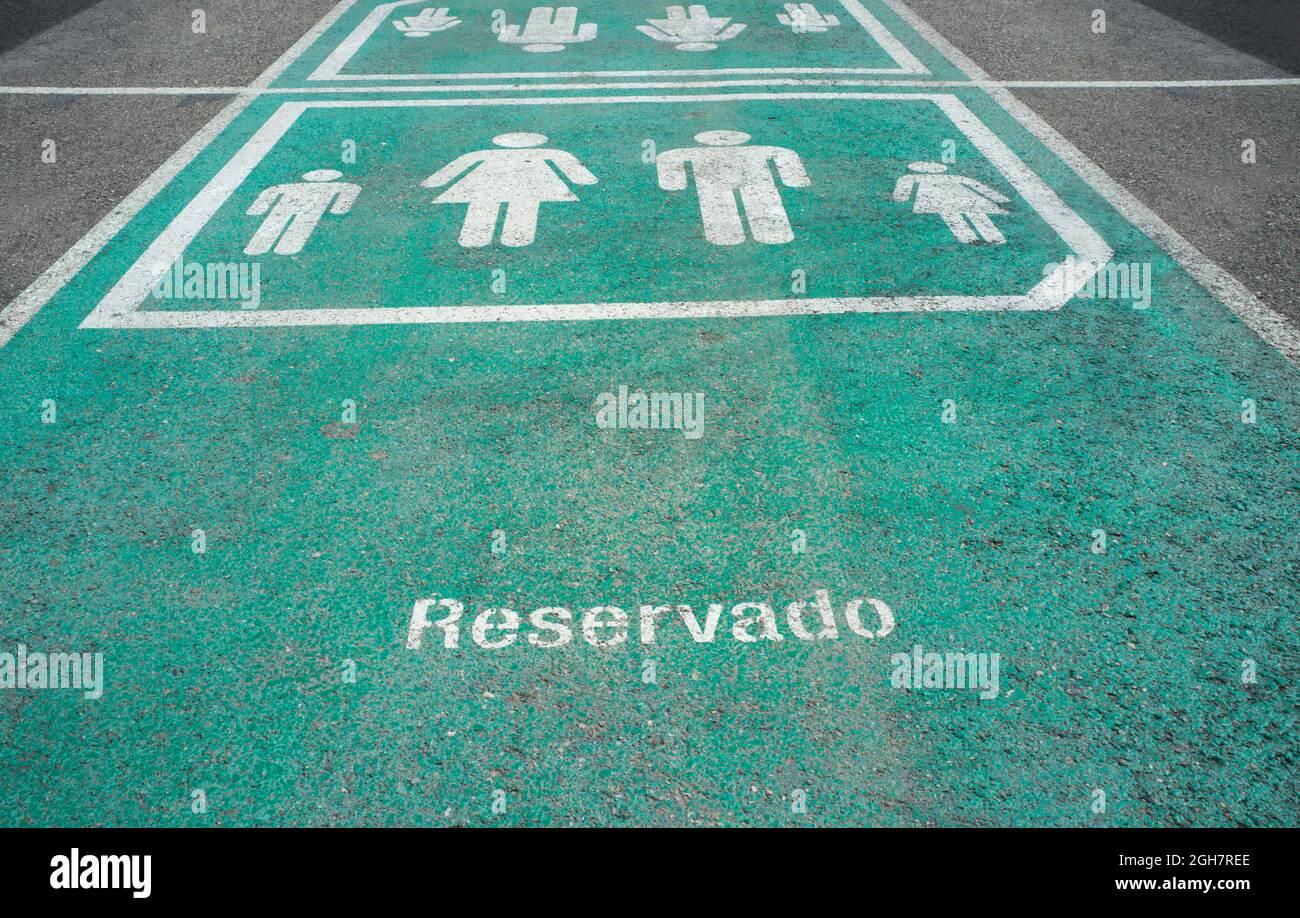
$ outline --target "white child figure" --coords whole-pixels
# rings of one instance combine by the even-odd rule
[[[914,214],[937,213],[960,244],[971,244],[981,240],[990,244],[1003,244],[1007,240],[990,219],[990,214],[1004,214],[1008,212],[999,205],[1010,203],[1010,199],[973,178],[947,174],[947,165],[931,162],[913,162],[907,168],[917,175],[905,175],[898,180],[892,196],[897,203],[906,203],[915,191]]]
[[[435,32],[445,31],[455,27],[461,23],[461,19],[449,14],[449,8],[431,8],[424,8],[418,15],[404,17],[393,22],[395,28],[409,38],[418,38],[427,37]]]
[[[547,140],[546,135],[520,132],[497,135],[492,142],[501,149],[480,150],[460,156],[421,183],[421,187],[436,188],[461,177],[435,199],[434,203],[469,204],[459,237],[459,244],[464,247],[482,247],[491,244],[502,204],[506,209],[500,239],[502,245],[516,247],[529,245],[534,241],[541,202],[577,202],[577,197],[563,179],[582,186],[596,184],[598,180],[571,153],[541,147]]]
[[[776,15],[780,24],[789,28],[796,34],[823,33],[841,24],[834,14],[822,15],[811,2],[784,3],[786,13]]]
[[[780,244],[792,241],[794,236],[771,166],[786,187],[807,187],[811,185],[798,154],[789,149],[772,146],[741,146],[752,138],[747,133],[723,130],[698,133],[694,139],[704,146],[666,151],[657,156],[659,186],[664,190],[679,191],[687,188],[687,163],[692,167],[706,240],[717,245],[735,245],[745,241],[746,233],[736,199],[737,192],[753,239],[763,244]]]
[[[264,189],[247,211],[248,215],[268,214],[244,250],[245,254],[254,256],[266,254],[274,246],[276,255],[291,255],[299,253],[326,212],[338,215],[348,214],[361,190],[357,184],[338,181],[343,174],[331,168],[306,172],[302,177],[303,181],[276,185]]]

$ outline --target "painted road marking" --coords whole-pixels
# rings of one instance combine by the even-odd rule
[[[683,6],[668,6],[665,12],[666,19],[648,19],[644,25],[637,25],[637,30],[653,40],[670,44],[675,50],[689,52],[703,52],[717,49],[720,43],[731,40],[740,34],[747,26],[743,23],[735,22],[729,17],[712,17],[704,5],[691,5],[689,15]]]
[[[729,79],[724,81],[653,81],[590,83],[566,82],[549,84],[524,83],[451,85],[407,85],[274,87],[254,88],[235,86],[0,86],[0,95],[162,95],[175,96],[198,95],[264,95],[418,93],[451,92],[587,90],[604,89],[626,90],[631,86],[642,89],[675,88],[718,88],[727,86],[870,87],[899,86],[899,80],[863,79],[769,79],[739,80]],[[910,80],[905,84],[912,89],[991,88],[1067,89],[1232,88],[1300,86],[1300,78],[1169,80]]]
[[[407,38],[425,38],[437,32],[449,30],[461,24],[461,20],[449,14],[449,8],[425,8],[419,14],[405,16],[393,21],[393,26]]]
[[[1296,585],[1282,576],[1271,593],[1249,588],[1289,560],[1298,497],[1287,481],[1298,405],[1295,374],[980,89],[924,94],[912,88],[848,98],[766,94],[555,103],[542,99],[260,97],[100,253],[1,359],[0,465],[17,470],[0,511],[12,641],[41,634],[66,649],[109,652],[101,700],[34,696],[12,725],[0,804],[34,822],[328,822],[621,821],[790,822],[785,799],[812,787],[808,822],[1098,821],[1087,791],[1105,786],[1115,823],[1210,818],[1285,822],[1291,797],[1252,751],[1199,743],[1198,724],[1248,713],[1267,727],[1290,700],[1229,686],[1243,656],[1276,661]],[[739,321],[137,332],[73,330],[187,209],[196,227],[179,251],[199,264],[241,256],[287,193],[291,203],[265,232],[266,309],[146,297],[138,315],[273,315],[286,306],[477,308],[445,292],[487,297],[502,312],[573,290],[601,309],[645,289],[709,305],[720,295],[790,314],[811,301],[780,302],[792,269],[808,268],[809,296],[1021,294],[1045,265],[1072,255],[1067,233],[1090,230],[1157,278],[1152,308],[1082,300],[1056,312]],[[459,245],[470,202],[433,202],[466,173],[430,189],[422,181],[508,134],[539,134],[587,168],[596,184],[570,184],[577,201],[544,201],[529,245]],[[777,190],[792,239],[776,229],[770,190],[750,197],[773,240],[721,245],[707,238],[695,154],[685,163],[686,188],[643,149],[699,151],[714,130],[799,157]],[[903,690],[888,664],[911,647],[914,677],[925,658],[1007,653],[1006,691],[990,705]],[[1008,199],[989,219],[1003,240],[962,241],[945,214],[979,237],[980,201],[941,189],[917,210],[922,175],[963,176]],[[640,392],[701,395],[695,438],[645,423]],[[1206,806],[1185,763],[1208,749],[1232,811]],[[1174,736],[1122,729],[1150,714],[1146,697],[1160,703]],[[594,401],[617,389],[628,416],[602,424]],[[315,224],[282,255],[274,251],[300,215]],[[1095,708],[1118,674],[1132,703]],[[492,301],[485,282],[504,263],[511,291]],[[84,762],[105,780],[87,810]],[[753,189],[760,179],[746,173],[708,181]],[[188,806],[188,789],[204,790],[205,813]],[[1208,694],[1203,675],[1226,674]]]
[[[812,32],[825,32],[842,24],[834,13],[824,15],[817,10],[815,4],[804,2],[802,3],[784,3],[785,12],[777,14],[778,22],[795,33]]]
[[[890,93],[752,94],[495,99],[341,100],[284,103],[178,214],[84,320],[85,328],[175,328],[767,316],[853,312],[1054,310],[1060,308],[1112,254],[1106,243],[953,94]],[[753,296],[789,275],[789,256],[775,251],[759,270],[749,249],[731,270],[710,260],[717,246],[699,226],[718,194],[706,189],[702,204],[678,203],[673,237],[666,237],[657,188],[663,193],[660,167],[639,162],[647,116],[663,136],[693,138],[678,115],[684,105],[728,125],[800,132],[802,165],[823,189],[815,201],[850,210],[826,212],[802,203],[798,221],[807,243],[796,252],[800,264],[839,286],[832,296]],[[546,128],[571,151],[591,135],[593,123],[582,111],[596,105],[609,109],[599,118],[600,137],[614,137],[619,156],[594,144],[580,152],[581,167],[602,183],[584,193],[585,208],[571,203],[550,212],[551,241],[587,234],[563,270],[557,270],[554,249],[508,268],[523,277],[561,276],[564,285],[547,288],[549,301],[505,305],[473,293],[490,271],[502,266],[500,250],[486,247],[479,262],[451,259],[468,237],[479,249],[484,230],[468,212],[448,215],[407,204],[406,190],[428,181],[427,165],[442,166],[465,154],[431,152],[478,130],[494,137],[523,120]],[[408,176],[398,187],[379,187],[354,174],[365,214],[332,224],[330,241],[307,251],[313,262],[276,262],[268,285],[260,311],[152,308],[151,292],[179,259],[223,264],[235,259],[248,234],[246,211],[263,189],[307,170],[296,150],[316,147],[321,133],[420,138],[387,171]],[[953,126],[971,143],[968,170],[982,157],[986,186],[1002,182],[1018,196],[1015,245],[965,245],[940,223],[918,223],[915,213],[890,199],[897,179],[920,149],[937,149]],[[679,260],[679,283],[611,279],[608,265],[654,265],[666,251]],[[371,306],[323,303],[303,309],[300,283],[317,289],[362,290]],[[970,277],[996,278],[1001,290],[960,290]],[[785,238],[781,219],[758,220],[759,233]],[[583,288],[635,295],[574,300]],[[687,158],[669,153],[669,189],[680,183],[673,163]],[[750,296],[698,296],[722,286]],[[856,250],[860,265],[845,272],[845,254]],[[875,128],[844,132],[849,117]],[[751,192],[749,203],[762,210],[771,199]],[[920,122],[927,131],[899,143]],[[454,194],[468,210],[473,194]],[[799,185],[800,173],[787,166],[789,179]],[[346,261],[333,257],[341,249],[354,255]],[[735,229],[730,212],[717,218]],[[799,119],[786,117],[797,103]]]
[[[947,165],[935,162],[915,162],[908,165],[909,174],[899,178],[894,190],[894,200],[898,202],[913,202],[913,212],[917,214],[934,214],[939,216],[958,242],[964,244],[982,243],[1001,245],[1007,241],[992,219],[992,215],[1008,213],[1001,206],[1011,203],[1009,198],[979,181],[969,177],[950,173]]]
[[[256,91],[235,98],[59,259],[0,312],[0,348],[4,347],[49,301],[99,253],[101,249],[176,177],[256,99]],[[296,60],[312,46],[318,38],[352,6],[355,0],[342,0],[258,77],[248,88],[255,91],[267,87]]]
[[[529,245],[534,241],[541,203],[578,201],[569,184],[594,185],[599,181],[575,156],[562,150],[540,149],[547,140],[545,135],[527,132],[508,132],[492,138],[493,149],[472,152],[459,157],[420,183],[423,188],[438,188],[449,185],[435,200],[435,204],[467,204],[465,217],[458,241],[462,247],[482,247],[491,243],[499,220],[503,223],[500,234],[501,245],[515,247]]]
[[[275,185],[265,189],[248,209],[247,215],[267,215],[244,250],[244,254],[254,256],[264,255],[273,250],[278,255],[292,255],[300,252],[326,212],[338,216],[347,215],[360,193],[360,186],[340,181],[342,173],[331,168],[304,172],[301,181]]]
[[[384,28],[386,22],[406,22],[396,15],[426,0],[403,0],[374,7],[308,77],[313,81],[358,81],[519,79],[780,74],[869,74],[926,75],[929,69],[858,0],[838,0],[859,30],[850,39],[828,36],[828,29],[790,28],[776,16],[754,15],[751,21],[733,21],[731,16],[710,16],[704,5],[666,7],[658,3],[589,0],[580,7],[533,7],[522,25],[515,11],[508,11],[504,20],[495,19],[491,3],[449,8],[465,25],[431,34],[431,40],[442,40],[435,53],[425,42],[404,41],[410,30]],[[682,57],[708,57],[708,69],[682,69]],[[558,71],[545,63],[557,55],[581,64]],[[440,72],[417,72],[437,60]],[[753,66],[751,61],[771,59],[771,66]],[[523,69],[536,57],[537,69]],[[865,58],[872,66],[854,64]],[[758,12],[751,3],[744,10]]]
[[[988,74],[900,0],[883,1],[934,48],[973,80],[987,82],[990,97],[1072,168],[1079,176],[1132,224],[1154,241],[1205,288],[1221,301],[1265,342],[1294,363],[1300,364],[1300,329],[1264,303],[1234,277],[1210,259],[1112,178],[1072,143],[1048,124],[1004,87],[991,84]]]
[[[1168,226],[1008,92],[1008,88],[1118,88],[1300,85],[1300,79],[1113,81],[1075,81],[993,80],[899,0],[884,0],[889,9],[967,76],[970,86],[989,91],[992,98],[1075,171],[1133,224],[1141,229],[1273,347],[1295,362],[1300,362],[1300,332]],[[356,0],[340,0],[339,4],[250,86],[239,89],[239,96],[0,313],[0,348],[4,345],[104,247],[145,206],[260,95],[297,92],[297,88],[270,85],[354,6]],[[226,92],[223,88],[161,87],[2,87],[0,91],[19,93],[102,94]],[[355,90],[430,91],[439,87],[369,85]],[[788,301],[772,307],[790,312],[815,310],[805,301]],[[311,87],[301,91],[346,93],[355,87]],[[917,81],[928,88],[946,88],[963,81]],[[525,85],[480,85],[483,90],[521,90]],[[571,84],[568,88],[608,88],[610,84]],[[682,304],[687,312],[709,308],[698,302]],[[893,35],[881,43],[888,51],[895,52]],[[884,309],[887,304],[862,302],[859,307]],[[860,80],[852,85],[875,85],[873,80]],[[448,91],[465,91],[471,87],[443,87]],[[305,313],[299,317],[304,323],[314,320]],[[347,40],[357,39],[356,28]]]
[[[749,238],[761,244],[777,245],[793,241],[794,235],[778,184],[791,188],[805,188],[811,185],[799,154],[794,150],[776,146],[750,145],[751,136],[742,131],[703,131],[693,138],[700,146],[664,151],[656,159],[659,188],[671,191],[685,190],[693,177],[705,237],[711,244],[724,246],[737,245]]]
[[[591,22],[577,24],[577,7],[534,7],[529,12],[527,22],[523,25],[510,25],[502,17],[497,30],[498,42],[519,46],[522,51],[534,53],[548,53],[566,50],[569,45],[589,42],[596,38],[599,26]]]

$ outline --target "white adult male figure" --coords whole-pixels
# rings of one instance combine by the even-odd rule
[[[789,149],[772,146],[741,146],[751,139],[750,135],[736,131],[706,131],[693,138],[703,146],[665,151],[657,156],[659,186],[668,191],[686,190],[688,163],[692,168],[706,240],[717,245],[735,245],[745,241],[746,231],[736,199],[737,193],[753,240],[767,245],[792,242],[794,235],[772,169],[786,187],[807,187],[811,184],[798,154]]]
[[[330,168],[306,172],[302,181],[271,186],[263,191],[247,211],[248,215],[268,214],[251,239],[243,253],[256,256],[268,253],[274,244],[276,254],[290,255],[299,253],[327,211],[338,216],[349,212],[361,190],[357,184],[338,181],[343,174]]]

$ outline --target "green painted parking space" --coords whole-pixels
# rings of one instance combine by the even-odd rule
[[[1300,404],[1296,372],[981,90],[650,91],[613,93],[264,95],[252,102],[1,349],[0,651],[103,653],[101,692],[40,690],[3,691],[0,810],[10,824],[1274,825],[1291,821]],[[965,685],[925,662],[933,654],[973,656]]]
[[[929,67],[900,34],[907,33],[890,11],[872,0],[825,0],[821,3],[763,3],[667,4],[650,0],[594,0],[570,6],[511,5],[477,0],[450,6],[434,6],[415,0],[359,4],[337,22],[285,78],[286,85],[324,81],[353,83],[451,79],[694,76],[817,78],[836,77],[912,77],[929,74]]]
[[[283,104],[126,272],[87,320],[91,327],[158,327],[637,318],[875,311],[1053,309],[1073,294],[1045,265],[1103,263],[1110,253],[1104,242],[955,96],[908,93],[768,95],[547,97],[521,103],[497,100],[376,100]],[[258,263],[257,298],[198,287],[187,292],[184,273],[193,265]],[[355,163],[332,168],[352,138],[378,138]],[[932,159],[946,149],[951,166]]]

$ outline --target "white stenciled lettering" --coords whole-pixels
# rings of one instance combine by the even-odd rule
[[[777,614],[782,604],[765,600],[708,603],[694,606],[682,603],[636,604],[635,620],[621,605],[595,604],[576,615],[571,606],[541,605],[525,615],[508,608],[483,608],[468,618],[473,646],[493,652],[514,646],[550,649],[571,645],[578,634],[582,643],[597,648],[614,648],[631,644],[651,645],[674,640],[699,644],[715,642],[721,636],[745,645],[785,642],[788,637],[801,641],[834,640],[850,635],[872,640],[886,637],[896,629],[895,613],[882,599],[857,597],[837,605],[827,589],[814,589],[812,595],[786,604],[784,617]],[[441,647],[445,650],[461,649],[461,620],[466,617],[466,604],[455,598],[428,598],[415,601],[408,621],[406,647],[411,650],[422,650],[426,631],[433,627],[442,632]],[[728,608],[730,626],[719,627]]]

